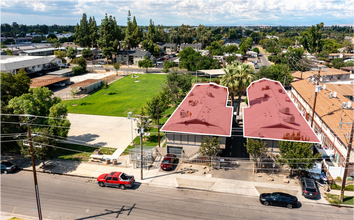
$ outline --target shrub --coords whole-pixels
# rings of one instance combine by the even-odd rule
[[[79,57],[77,60],[79,67],[80,65],[83,69],[85,73],[87,65],[87,64],[86,60],[82,57]]]
[[[248,98],[245,98],[245,102],[248,106]]]
[[[84,73],[84,69],[80,66],[75,66],[77,67],[73,67],[72,70],[74,76],[83,74]]]
[[[75,58],[73,59],[72,59],[71,63],[74,64],[78,64],[78,62],[79,58]]]

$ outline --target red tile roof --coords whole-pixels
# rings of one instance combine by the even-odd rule
[[[279,82],[267,79],[262,79],[252,83],[247,90],[247,94],[249,102],[249,107],[245,107],[243,110],[244,114],[244,136],[256,138],[278,140],[287,140],[289,139],[284,137],[288,134],[298,134],[300,135],[292,140],[307,142],[320,142],[313,131],[307,123],[282,86]]]
[[[207,84],[196,84],[189,93],[162,128],[161,131],[183,133],[199,134],[204,135],[227,136],[231,136],[232,121],[233,107],[226,106],[228,97],[228,88],[212,83]]]

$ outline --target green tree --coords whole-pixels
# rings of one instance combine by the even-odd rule
[[[41,43],[41,39],[36,37],[37,38],[33,38],[31,41],[31,43]]]
[[[199,152],[204,156],[214,157],[218,155],[222,151],[220,147],[220,142],[219,138],[214,137],[211,139],[208,137],[207,137],[201,141],[201,146],[200,144]]]
[[[302,170],[311,168],[315,165],[316,159],[320,159],[320,154],[313,155],[313,151],[312,148],[313,144],[311,143],[300,142],[290,141],[280,141],[279,144],[279,151],[280,155],[277,155],[278,162],[281,166],[287,164],[291,169],[291,174],[294,169],[302,169]],[[293,134],[290,136],[297,136],[297,134]]]
[[[322,31],[324,24],[323,22],[320,23],[315,26],[313,24],[308,31],[305,31],[301,33],[301,35],[300,42],[307,51],[311,53],[317,52],[321,52],[323,46]]]
[[[127,51],[127,65],[129,65],[129,50],[133,47],[134,43],[134,38],[133,34],[134,30],[133,28],[133,24],[131,20],[131,14],[129,9],[128,13],[127,22],[127,27],[125,29],[125,36],[123,45],[124,47]]]
[[[105,94],[106,96],[106,92],[109,87],[108,80],[104,80],[103,86],[101,87],[105,90]]]
[[[233,44],[226,46],[224,49],[225,52],[228,53],[235,53],[239,50],[238,49],[237,45],[231,45]]]
[[[47,39],[57,39],[57,36],[54,34],[49,34],[47,37]]]
[[[55,52],[54,50],[54,55],[58,58],[64,60],[65,56],[66,58],[66,53],[65,52],[60,50],[56,50]]]
[[[82,53],[82,57],[86,58],[85,59],[93,57],[93,53],[89,47],[88,47],[84,49],[83,49]]]
[[[138,61],[138,67],[141,68],[146,68],[146,73],[148,73],[148,68],[150,67],[154,67],[154,64],[153,63],[147,55],[144,60],[142,60]]]
[[[7,55],[14,55],[12,51],[10,49],[6,49],[5,51]]]
[[[58,48],[61,47],[61,43],[58,41],[57,40],[54,44],[54,48]]]
[[[79,45],[82,47],[92,46],[91,45],[90,32],[90,28],[87,20],[87,16],[86,13],[83,13],[82,19],[80,20],[80,24],[77,24],[75,28],[75,35],[74,33],[75,41],[74,39],[75,44]]]
[[[201,42],[204,48],[212,42],[214,38],[213,39],[213,35],[211,31],[207,29],[208,28],[202,25],[199,25],[196,30],[196,38],[197,42]]]
[[[10,100],[15,97],[21,96],[23,94],[28,93],[30,87],[31,81],[31,80],[27,75],[27,73],[21,70],[20,70],[16,72],[18,73],[17,74],[7,73],[1,72],[1,101],[3,104],[1,105],[2,107],[7,105]]]
[[[120,34],[120,30],[117,24],[115,17],[109,16],[108,18],[107,14],[106,14],[104,19],[102,20],[99,33],[100,35],[100,39],[98,40],[98,44],[99,46],[102,50],[102,55],[107,58],[107,62],[108,64],[108,59],[112,58],[112,55],[117,53],[119,44]]]
[[[259,50],[256,46],[255,49],[254,47],[252,51],[256,52],[258,55],[260,51]]]
[[[82,67],[83,71],[86,72],[87,63],[85,59],[83,57],[79,57],[77,61],[79,66]]]
[[[261,140],[257,140],[249,138],[248,138],[246,143],[243,145],[246,147],[247,151],[248,154],[251,155],[252,159],[256,164],[256,168],[259,168],[259,164],[261,160],[262,157],[265,156],[268,149],[267,143]]]
[[[95,19],[94,15],[92,18],[90,16],[88,26],[89,26],[90,36],[89,36],[92,48],[93,47],[97,47],[98,37],[99,37],[98,34],[98,29]]]
[[[117,62],[116,61],[113,65],[114,69],[115,67],[116,73],[120,68],[120,64]]]
[[[234,106],[234,98],[236,90],[236,79],[235,65],[231,65],[229,64],[223,69],[225,73],[225,75],[223,75],[220,81],[220,84],[228,88],[229,95],[231,99],[231,106]]]
[[[288,71],[287,73],[286,69],[286,65],[275,64],[267,67],[263,67],[256,73],[255,74],[255,79],[257,80],[262,78],[266,78],[278,81],[282,84],[283,84],[285,75],[286,73],[286,79],[285,86],[289,86],[293,81],[294,79],[290,72]]]
[[[233,56],[235,55],[231,56],[228,56],[226,59],[226,61],[229,65],[233,63],[233,61],[237,60],[238,59],[237,56]]]
[[[77,49],[76,46],[74,50],[74,48],[69,46],[68,48],[67,46],[67,50],[66,55],[68,58],[73,59],[76,57],[77,53]]]
[[[164,69],[163,67],[162,72],[167,73],[168,73],[170,68],[175,66],[175,62],[171,61],[171,62],[167,60],[165,60],[164,63]]]
[[[57,97],[53,97],[53,92],[45,87],[39,87],[34,89],[30,89],[29,92],[18,97],[15,97],[9,101],[8,107],[12,109],[14,114],[25,114],[50,117],[51,118],[41,117],[36,119],[35,124],[31,126],[31,132],[39,132],[59,136],[66,138],[70,127],[70,122],[66,119],[67,113],[67,109],[66,104],[61,103],[61,99]],[[41,148],[36,149],[37,155],[36,155],[38,159],[43,160],[47,158],[53,158],[53,149],[48,149],[46,145]],[[42,138],[38,137],[34,139],[34,145],[46,144],[50,144],[55,145],[56,141],[48,139],[44,140]],[[22,153],[26,155],[28,154],[28,147],[22,146],[23,148]]]
[[[58,40],[55,38],[46,38],[46,42],[48,43],[52,43],[55,44]]]
[[[147,40],[152,42],[155,43],[157,38],[157,30],[151,18],[150,21],[148,28],[147,39]]]
[[[80,66],[76,66],[72,68],[72,71],[74,76],[83,74],[85,72],[83,68]]]
[[[192,86],[192,77],[190,73],[184,74],[178,74],[178,71],[174,71],[166,75],[166,87],[170,95],[170,100],[175,103],[181,101],[190,90]]]

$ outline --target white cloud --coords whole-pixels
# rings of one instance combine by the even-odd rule
[[[323,19],[342,19],[344,23],[349,23],[353,22],[353,10],[354,0],[234,0],[137,0],[133,1],[129,0],[62,0],[57,1],[51,0],[41,0],[33,2],[30,1],[26,4],[21,4],[22,0],[18,2],[6,0],[1,2],[1,11],[14,12],[20,7],[23,15],[29,14],[48,15],[49,11],[54,19],[56,14],[64,10],[67,14],[81,17],[84,12],[88,16],[95,16],[98,23],[105,13],[109,15],[115,16],[120,24],[125,23],[128,9],[130,10],[133,16],[135,15],[139,24],[147,24],[150,18],[157,23],[168,25],[175,21],[174,25],[181,21],[187,21],[191,24],[198,24],[204,21],[211,21],[219,23],[226,23],[246,20],[250,22],[254,21],[266,23],[271,20],[274,21],[278,20],[279,24],[286,20],[287,24],[292,22],[296,25],[296,20],[300,17],[307,19],[309,24],[313,24]],[[44,22],[40,19],[38,23]],[[312,19],[319,18],[315,21]]]

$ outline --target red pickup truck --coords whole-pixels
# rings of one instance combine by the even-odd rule
[[[102,187],[107,186],[118,187],[121,189],[130,188],[134,185],[135,181],[134,176],[130,175],[126,175],[125,173],[119,172],[112,172],[108,174],[102,174],[97,178],[97,182],[101,188]]]

